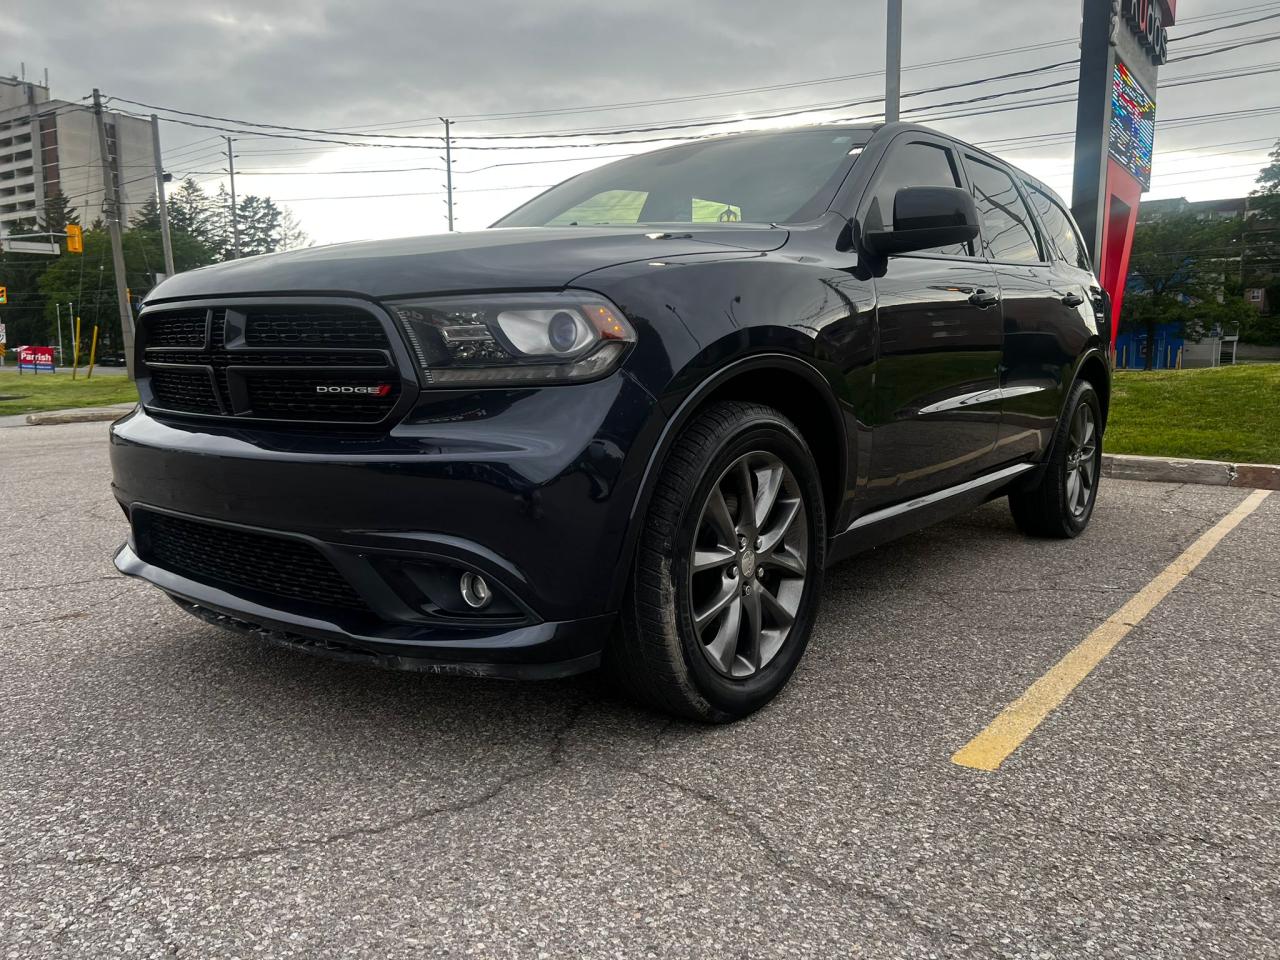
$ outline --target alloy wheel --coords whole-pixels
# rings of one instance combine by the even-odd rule
[[[1065,466],[1066,472],[1066,504],[1073,518],[1080,519],[1089,509],[1100,466],[1099,449],[1095,415],[1089,403],[1080,403],[1073,416],[1068,434],[1068,449]]]
[[[689,560],[688,597],[695,633],[704,655],[716,671],[735,680],[754,676],[776,657],[789,638],[804,593],[808,558],[808,520],[803,494],[791,470],[772,452],[754,451],[738,458],[721,474],[702,505]]]

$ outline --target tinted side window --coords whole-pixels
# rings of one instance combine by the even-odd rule
[[[866,217],[867,229],[891,228],[893,221],[893,207],[895,195],[900,188],[915,186],[933,186],[960,187],[961,183],[955,156],[948,148],[924,142],[910,142],[895,145],[888,155],[881,170]],[[973,256],[972,244],[964,243],[923,251],[959,256]]]
[[[1010,176],[1000,169],[973,157],[968,157],[967,162],[977,207],[983,222],[984,244],[988,256],[997,260],[1021,262],[1035,262],[1041,260],[1034,224],[1030,212]]]
[[[1033,184],[1026,183],[1028,193],[1045,229],[1053,240],[1066,262],[1086,270],[1091,269],[1079,236],[1068,214],[1058,202]]]

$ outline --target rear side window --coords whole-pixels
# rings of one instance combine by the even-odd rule
[[[1019,262],[1039,262],[1041,258],[1035,227],[1029,210],[1011,177],[1001,169],[971,156],[967,162],[978,212],[983,221],[984,247],[988,256],[995,260]]]
[[[1068,213],[1057,201],[1035,185],[1026,182],[1028,193],[1044,227],[1066,262],[1086,270],[1091,268],[1079,235]]]
[[[893,146],[883,165],[866,215],[866,227],[872,230],[892,227],[894,198],[899,188],[919,186],[961,187],[958,168],[954,154],[948,148],[925,142],[909,142]],[[972,244],[966,243],[922,251],[957,256],[973,256]]]

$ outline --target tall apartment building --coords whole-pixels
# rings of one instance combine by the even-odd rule
[[[58,193],[67,197],[86,227],[103,216],[104,189],[99,144],[92,111],[86,104],[50,99],[47,86],[0,76],[0,233],[11,233],[14,222],[38,218],[43,213],[46,198]],[[122,202],[125,224],[154,193],[154,154],[151,122],[107,111],[105,117],[109,156]]]

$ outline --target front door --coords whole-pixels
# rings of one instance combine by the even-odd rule
[[[1003,342],[1003,324],[995,270],[980,258],[973,244],[890,257],[876,280],[878,348],[873,391],[871,470],[867,493],[869,507],[908,499],[974,478],[991,466],[1000,423],[999,369]],[[898,189],[910,186],[964,186],[959,161],[949,141],[909,132],[898,138],[883,158],[861,214],[865,225],[891,222],[893,199]]]

